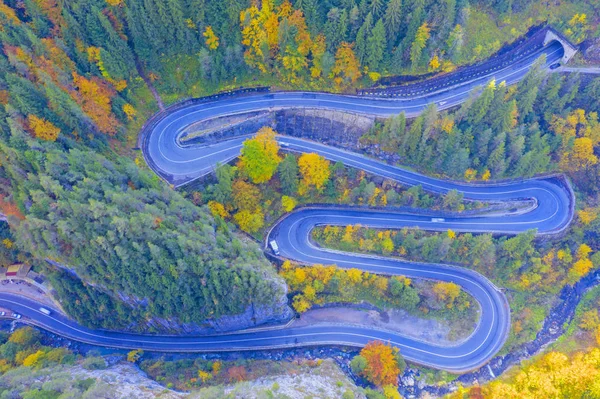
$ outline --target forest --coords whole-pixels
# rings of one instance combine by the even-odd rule
[[[0,0],[0,211],[9,221],[0,225],[0,266],[26,261],[47,275],[66,311],[83,324],[94,327],[164,332],[165,326],[198,325],[254,307],[265,308],[274,318],[288,316],[285,294],[297,312],[332,301],[356,302],[362,300],[411,309],[428,307],[448,317],[465,317],[470,297],[453,286],[431,286],[429,295],[404,278],[387,278],[320,266],[305,269],[289,264],[278,270],[266,259],[255,241],[280,216],[312,201],[370,206],[408,206],[460,211],[482,207],[451,193],[444,197],[429,195],[418,186],[410,188],[380,181],[341,164],[333,164],[315,154],[284,155],[267,128],[246,142],[239,163],[217,167],[215,179],[199,189],[175,190],[147,169],[136,140],[143,123],[158,110],[176,101],[245,86],[345,92],[378,84],[381,77],[400,75],[417,76],[443,74],[485,59],[523,35],[532,26],[548,23],[576,44],[598,37],[599,3],[587,1],[479,0],[73,0]],[[533,232],[511,237],[414,231],[377,232],[350,225],[350,231],[323,227],[314,236],[323,245],[340,249],[376,253],[422,261],[456,263],[478,270],[508,290],[513,309],[513,324],[509,349],[534,337],[561,287],[572,284],[599,266],[600,120],[600,80],[573,74],[546,74],[536,67],[519,85],[508,87],[502,82],[492,82],[461,106],[446,112],[432,107],[414,120],[402,115],[377,123],[360,141],[360,146],[393,156],[398,163],[431,175],[476,182],[564,171],[574,184],[578,199],[576,222],[566,235],[554,241],[535,240]],[[552,383],[536,376],[541,370],[585,369],[591,377],[598,374],[597,349],[576,354],[552,355],[527,366],[517,385],[504,382],[482,388],[488,395],[526,395],[538,381],[552,388]],[[26,362],[32,367],[72,361],[72,354],[43,346],[30,330],[1,340],[0,374]],[[586,322],[581,322],[588,334],[600,332],[598,313],[586,308]],[[394,373],[402,367],[392,349],[380,348]],[[356,375],[372,376],[363,360],[355,360]],[[577,396],[589,381],[584,379],[568,391]],[[22,335],[28,342],[12,342]]]

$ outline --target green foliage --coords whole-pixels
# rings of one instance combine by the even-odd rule
[[[596,139],[592,139],[589,154],[583,151],[579,154],[574,146],[574,139],[586,140],[597,135],[583,131],[596,131],[597,121],[591,103],[595,105],[600,79],[585,78],[590,83],[583,85],[580,78],[575,75],[565,78],[557,74],[545,75],[539,65],[531,70],[523,81],[515,87],[507,87],[504,82],[491,82],[457,110],[439,114],[434,106],[430,106],[426,111],[407,125],[404,115],[392,118],[379,125],[360,139],[365,144],[378,144],[385,152],[396,152],[404,163],[413,165],[423,171],[459,179],[484,181],[512,177],[529,177],[537,174],[559,170],[569,173],[577,185],[589,193],[597,192],[598,174],[600,167],[593,152],[598,146]],[[459,210],[453,200],[445,204],[447,209]],[[586,167],[570,167],[582,164]]]
[[[30,174],[26,181],[16,181],[20,198],[31,203],[26,219],[19,225],[16,234],[19,247],[39,259],[51,258],[71,267],[80,278],[93,283],[93,288],[77,283],[73,276],[61,281],[55,273],[53,279],[58,293],[64,296],[66,308],[79,320],[89,325],[112,327],[135,327],[132,322],[148,316],[172,317],[176,314],[182,322],[202,322],[209,318],[239,313],[252,303],[267,305],[281,293],[278,285],[260,276],[274,272],[255,245],[241,242],[227,230],[217,229],[214,221],[205,209],[197,207],[163,184],[150,172],[138,170],[130,161],[120,160],[113,162],[90,151],[72,150],[67,153],[55,150],[38,153],[34,165],[29,164],[22,155],[5,146],[2,151],[24,170],[35,168],[37,174]],[[143,304],[133,307],[116,300],[117,292]]]
[[[299,181],[299,173],[297,161],[295,155],[288,154],[279,165],[278,170],[278,176],[281,183],[282,192],[286,195],[293,196],[297,194]]]
[[[367,361],[363,356],[357,355],[351,360],[350,365],[352,372],[358,375],[359,374],[365,369],[367,365]]]

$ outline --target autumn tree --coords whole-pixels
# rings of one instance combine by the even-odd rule
[[[585,352],[580,352],[569,355],[554,351],[549,352],[524,365],[522,369],[510,375],[481,386],[471,388],[467,390],[460,390],[449,396],[449,399],[475,398],[476,397],[490,399],[519,398],[529,399],[546,398],[574,398],[597,397],[600,392],[600,364],[598,360],[600,356],[600,349],[594,348]],[[474,392],[479,396],[473,396]]]
[[[576,255],[576,260],[569,271],[568,276],[568,280],[570,284],[573,284],[588,273],[595,266],[589,256],[592,250],[587,244],[581,244],[578,248]]]
[[[278,153],[279,149],[279,145],[275,138],[275,132],[269,127],[264,127],[259,130],[254,138],[244,141],[239,162],[239,167],[245,171],[253,182],[257,184],[269,181],[277,169],[277,167],[282,160]]]
[[[40,336],[39,332],[31,327],[23,327],[14,331],[9,338],[9,342],[20,345],[25,346],[29,346],[33,345],[38,342],[39,342]]]
[[[229,382],[240,382],[246,380],[247,376],[247,373],[246,369],[242,366],[233,366],[227,369],[227,377],[228,375]]]
[[[216,50],[219,46],[219,39],[214,32],[211,26],[207,26],[204,31],[203,35],[205,38],[205,43],[210,50]]]
[[[31,131],[37,138],[48,141],[56,141],[61,130],[55,126],[50,122],[36,116],[32,114],[28,116],[28,124]]]
[[[233,200],[233,205],[239,210],[247,210],[253,212],[260,208],[260,204],[262,195],[258,187],[240,179],[238,179],[233,182],[232,188]]]
[[[460,286],[454,283],[450,282],[440,282],[435,284],[432,290],[438,300],[444,303],[447,308],[452,309],[454,306],[456,300],[459,296],[461,291]]]
[[[287,212],[291,212],[296,206],[297,205],[297,201],[295,198],[283,195],[281,199],[282,208]]]
[[[330,162],[323,157],[316,153],[305,153],[300,156],[298,163],[299,169],[302,179],[299,189],[299,194],[304,195],[310,187],[314,187],[318,190],[322,190],[329,179],[330,175]]]
[[[141,350],[133,350],[127,353],[127,361],[133,363],[137,363],[139,359],[140,359],[144,352]]]
[[[561,164],[566,170],[577,171],[588,168],[598,163],[598,158],[594,152],[594,148],[592,139],[588,137],[581,137],[574,140],[572,151],[563,153]]]
[[[255,233],[263,227],[264,223],[264,215],[260,209],[253,212],[247,210],[243,210],[236,213],[233,217],[235,221],[242,230],[249,233]]]
[[[89,79],[79,75],[75,71],[73,74],[73,82],[77,89],[71,93],[72,97],[79,103],[85,113],[91,118],[98,128],[99,131],[111,135],[116,134],[119,123],[112,112],[111,105],[111,101],[114,93],[108,85],[95,77]]]
[[[380,341],[371,341],[361,350],[357,360],[352,361],[353,370],[357,370],[359,374],[363,376],[376,385],[380,387],[387,385],[398,386],[398,374],[401,372],[399,364],[400,355],[398,348],[387,345]]]
[[[411,46],[410,51],[410,59],[412,63],[412,69],[416,70],[421,60],[422,51],[423,51],[430,36],[430,28],[426,21],[418,29],[414,40]]]
[[[359,62],[353,50],[353,46],[351,44],[343,42],[339,47],[335,55],[335,63],[331,73],[336,85],[341,86],[354,83],[358,79],[361,77],[360,66]]]

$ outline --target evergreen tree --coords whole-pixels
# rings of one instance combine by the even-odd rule
[[[377,71],[381,70],[384,53],[386,46],[385,42],[386,42],[385,30],[384,25],[382,20],[380,19],[372,30],[367,42],[367,50],[366,65],[372,70]]]

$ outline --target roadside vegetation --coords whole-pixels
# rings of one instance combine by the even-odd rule
[[[398,385],[398,375],[402,373],[406,367],[406,363],[402,357],[398,349],[380,341],[370,341],[365,347],[361,349],[360,353],[352,359],[350,366],[353,373],[364,378],[369,382],[373,384],[381,391],[383,395],[378,395],[388,399],[401,399],[396,388]],[[367,393],[367,398],[377,397],[377,395],[369,396]]]
[[[473,302],[472,297],[462,290],[459,285],[449,282],[435,282],[427,280],[413,280],[403,276],[383,276],[355,269],[342,269],[335,266],[299,266],[287,261],[283,265],[280,273],[289,286],[294,310],[300,314],[315,306],[330,304],[342,305],[367,302],[383,309],[401,309],[420,317],[431,317],[443,322],[447,322],[451,329],[449,339],[466,337],[472,332],[478,320],[479,312],[479,305]]]
[[[0,337],[0,374],[3,374],[15,368],[22,366],[33,368],[40,368],[55,364],[72,364],[76,357],[68,350],[64,348],[55,348],[42,345],[39,331],[30,327],[24,327],[16,330],[10,334],[2,333]]]
[[[444,196],[431,195],[423,191],[421,186],[407,187],[397,182],[368,175],[362,171],[344,166],[342,162],[332,163],[316,153],[306,153],[298,155],[293,153],[283,154],[275,138],[276,132],[265,126],[252,138],[245,141],[242,148],[241,155],[235,166],[221,164],[216,171],[216,182],[200,188],[196,185],[188,191],[189,196],[196,205],[207,204],[214,217],[232,222],[242,230],[259,238],[279,217],[301,205],[318,204],[358,205],[373,207],[403,206],[451,211],[460,211],[482,207],[480,202],[463,201],[462,195],[453,191]]]
[[[369,229],[358,226],[349,226],[343,230],[334,225],[315,229],[313,236],[321,246],[345,251],[369,253],[400,258],[420,262],[447,263],[472,268],[491,279],[499,286],[505,288],[511,305],[512,329],[505,351],[534,338],[560,290],[567,284],[572,284],[600,265],[600,252],[595,252],[586,244],[575,245],[576,236],[569,235],[561,240],[536,242],[534,230],[511,237],[494,238],[489,234],[456,233],[450,230],[444,233],[430,233],[417,229],[406,228],[398,231]],[[446,314],[451,320],[463,318],[464,314],[455,310]],[[426,292],[435,293],[436,284],[432,288],[425,288]],[[400,305],[406,308],[406,303]]]

